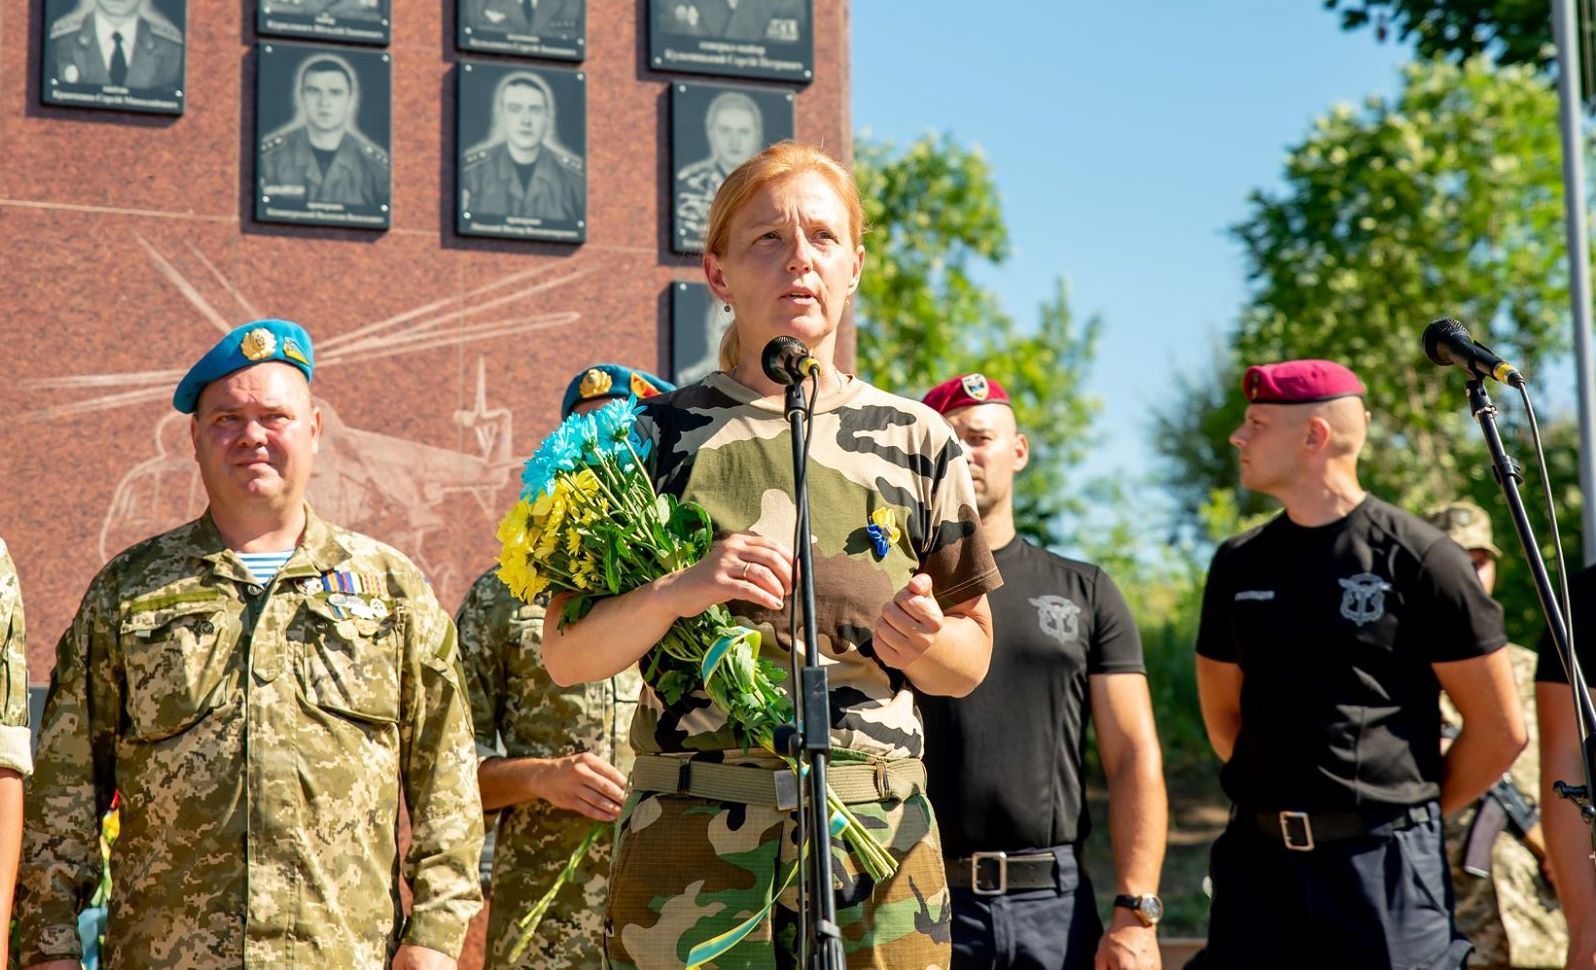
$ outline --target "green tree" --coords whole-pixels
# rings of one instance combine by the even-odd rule
[[[1491,510],[1508,549],[1512,535],[1464,402],[1461,375],[1439,372],[1422,357],[1419,334],[1432,318],[1453,316],[1528,372],[1561,349],[1568,304],[1555,95],[1530,67],[1496,67],[1478,57],[1461,65],[1431,60],[1411,65],[1396,99],[1371,98],[1361,109],[1340,106],[1316,122],[1309,136],[1289,153],[1282,191],[1253,193],[1248,218],[1233,230],[1244,251],[1252,291],[1236,328],[1215,366],[1215,378],[1185,385],[1155,421],[1155,437],[1169,484],[1190,516],[1237,480],[1225,438],[1244,408],[1236,381],[1244,363],[1322,356],[1349,364],[1365,380],[1375,421],[1362,465],[1365,484],[1378,495],[1412,510],[1466,493]],[[1505,432],[1521,461],[1530,459],[1516,403],[1499,394]],[[1243,517],[1269,505],[1257,496],[1229,500]],[[1521,621],[1533,612],[1524,589],[1507,592]],[[1578,504],[1563,495],[1563,508],[1577,517]]]
[[[1530,64],[1545,68],[1555,62],[1553,32],[1550,8],[1544,0],[1322,0],[1327,9],[1339,10],[1343,29],[1352,30],[1372,26],[1382,41],[1391,27],[1401,41],[1413,40],[1419,55],[1426,58],[1441,57],[1461,61],[1484,53],[1504,64]]]
[[[1018,530],[1048,544],[1058,540],[1061,514],[1081,508],[1080,489],[1067,480],[1067,472],[1082,459],[1098,403],[1082,390],[1095,355],[1100,322],[1095,318],[1079,324],[1071,312],[1063,280],[1040,307],[1034,326],[1022,327],[1008,314],[994,294],[974,279],[976,270],[1001,265],[1008,256],[1008,234],[991,168],[979,151],[964,148],[949,135],[922,138],[904,148],[860,138],[855,146],[855,175],[865,204],[867,261],[858,296],[858,369],[867,380],[898,393],[917,396],[948,377],[977,370],[992,375],[1010,391],[1019,424],[1033,443],[1033,464],[1015,483]]]

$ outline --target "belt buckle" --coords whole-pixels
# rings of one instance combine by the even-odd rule
[[[1008,857],[1006,851],[979,851],[973,853],[970,858],[972,891],[977,895],[994,896],[1006,893],[1008,874]],[[983,887],[981,876],[981,862],[991,860],[997,862],[997,881],[995,887]]]
[[[1287,850],[1306,852],[1315,849],[1315,843],[1308,813],[1297,811],[1280,811],[1279,822],[1284,843]],[[1300,823],[1300,839],[1294,832],[1292,823]]]

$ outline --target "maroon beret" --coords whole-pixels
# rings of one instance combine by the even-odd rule
[[[930,390],[923,399],[924,404],[944,415],[956,410],[980,404],[999,403],[1012,406],[1009,395],[1000,383],[979,373],[971,373],[945,381]]]
[[[1249,367],[1242,380],[1242,388],[1248,402],[1266,404],[1297,404],[1321,402],[1343,397],[1364,395],[1367,391],[1359,378],[1348,368],[1335,362],[1323,360],[1294,360]]]

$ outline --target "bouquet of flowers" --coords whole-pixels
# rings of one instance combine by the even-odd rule
[[[586,415],[571,415],[548,436],[525,466],[521,496],[497,529],[502,546],[498,574],[516,596],[528,602],[544,591],[571,593],[560,622],[572,622],[586,615],[598,598],[624,593],[704,559],[713,543],[713,527],[704,508],[656,492],[644,465],[652,445],[636,433],[637,402],[634,398],[614,401]],[[736,624],[723,604],[695,616],[678,619],[643,661],[643,677],[668,705],[700,689],[724,712],[737,740],[748,749],[762,749],[795,763],[773,743],[776,727],[791,719],[791,705],[777,686],[786,675],[775,663],[760,656],[760,633]],[[828,792],[832,835],[841,834],[863,870],[879,881],[894,872],[897,862],[836,796]],[[581,845],[557,883],[522,920],[524,946],[557,891],[591,843],[591,837]]]

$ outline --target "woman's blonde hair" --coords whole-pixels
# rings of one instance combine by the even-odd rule
[[[709,212],[705,251],[722,258],[726,252],[732,219],[755,194],[767,186],[786,177],[815,171],[828,181],[849,210],[850,247],[859,245],[865,230],[862,204],[851,173],[841,162],[817,146],[785,139],[769,147],[740,164],[726,179],[716,193]],[[740,348],[735,320],[722,337],[719,352],[719,368],[731,372],[740,358]]]

